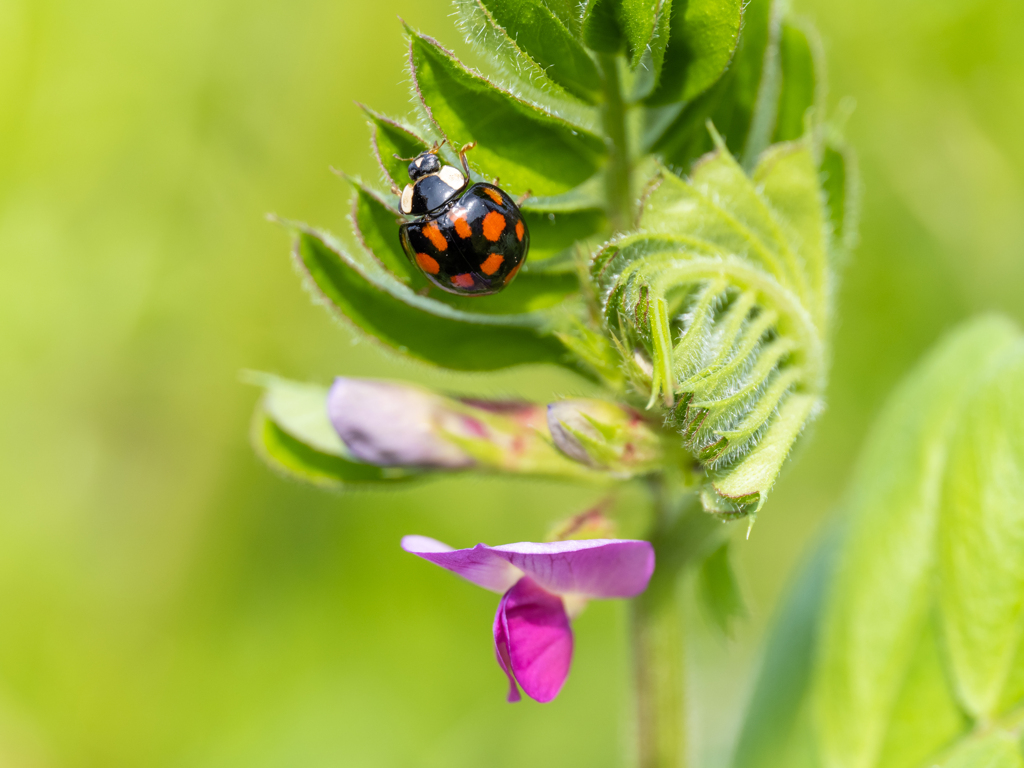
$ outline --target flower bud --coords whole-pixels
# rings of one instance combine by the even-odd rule
[[[463,400],[442,396],[413,385],[367,379],[337,378],[328,395],[327,404],[328,414],[335,429],[353,455],[361,461],[379,466],[395,466],[450,470],[465,469],[483,469],[524,474],[599,479],[598,475],[565,458],[548,442],[545,408],[534,404],[510,401]]]
[[[582,464],[628,477],[657,470],[662,456],[662,448],[658,435],[646,422],[639,413],[627,407],[596,399],[575,399],[549,404],[547,414],[548,428],[557,447],[566,455]]]

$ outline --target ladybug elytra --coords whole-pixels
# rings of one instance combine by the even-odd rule
[[[432,284],[449,293],[476,296],[495,294],[512,282],[525,260],[529,246],[529,233],[518,205],[495,184],[480,182],[470,185],[470,171],[464,154],[475,145],[469,144],[459,152],[465,175],[453,166],[443,166],[437,155],[438,146],[411,159],[408,170],[411,181],[401,193],[400,213],[418,218],[401,224],[399,234],[402,247],[410,261],[418,267]]]

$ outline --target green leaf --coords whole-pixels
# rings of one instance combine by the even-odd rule
[[[724,75],[710,88],[689,102],[653,145],[652,150],[672,166],[687,170],[695,160],[715,147],[704,127],[709,120],[722,135],[730,152],[739,157],[746,157],[754,114],[760,93],[772,91],[776,56],[773,46],[777,46],[777,34],[773,36],[771,22],[772,0],[751,0],[744,7],[740,36],[733,58]]]
[[[764,656],[749,705],[744,718],[732,764],[733,768],[810,768],[818,765],[809,734],[807,694],[812,678],[812,664],[818,641],[818,620],[833,570],[836,553],[842,539],[843,529],[835,524],[831,524],[801,568],[773,620],[764,651]]]
[[[576,34],[541,0],[461,0],[457,5],[468,38],[482,47],[492,55],[496,54],[519,76],[538,83],[543,89],[547,81],[551,81],[575,96],[589,103],[595,103],[601,88],[601,82],[597,67]]]
[[[363,106],[364,111],[370,119],[372,147],[386,184],[401,188],[409,182],[408,161],[397,159],[395,155],[401,158],[413,158],[429,147],[431,143],[421,136],[412,128]]]
[[[805,119],[809,109],[814,108],[820,111],[822,102],[822,86],[818,73],[822,71],[820,44],[813,29],[787,21],[782,27],[779,52],[782,84],[773,141],[780,142],[796,140],[805,134]]]
[[[844,504],[846,528],[830,577],[812,572],[800,581],[792,601],[809,588],[820,595],[796,616],[787,607],[779,617],[737,753],[735,768],[799,765],[818,768],[919,768],[992,765],[1018,766],[1021,745],[1005,735],[1021,727],[1024,686],[1019,670],[1024,622],[1024,431],[1024,336],[1011,322],[987,317],[958,330],[920,364],[889,401],[869,437]],[[787,652],[794,630],[810,638],[810,646]],[[776,692],[784,703],[778,711],[771,706]],[[833,559],[826,544],[818,556]],[[993,735],[975,736],[980,726]]]
[[[837,140],[828,140],[823,147],[821,165],[819,174],[826,199],[832,246],[841,254],[850,252],[856,244],[860,190],[855,156],[845,144]]]
[[[944,476],[949,472],[950,440],[966,405],[984,382],[1021,348],[1020,332],[1007,322],[991,319],[972,323],[940,347],[901,388],[887,406],[869,440],[847,504],[853,519],[850,535],[840,561],[837,580],[832,588],[824,621],[821,671],[816,682],[822,751],[826,764],[840,766],[870,766],[878,764],[893,710],[908,670],[914,661],[931,612],[942,608],[933,604],[937,562],[936,542],[942,539],[940,514]],[[1016,504],[1017,515],[1024,514],[1023,497]],[[1024,423],[1007,427],[1024,430]]]
[[[624,48],[625,42],[619,21],[621,4],[620,0],[584,0],[585,4],[582,17],[582,29],[583,41],[587,47],[600,53],[617,54]]]
[[[548,320],[538,315],[495,316],[462,312],[429,298],[417,294],[376,265],[355,259],[328,236],[302,225],[294,225],[296,237],[295,258],[328,305],[357,328],[385,345],[422,361],[456,370],[492,370],[528,363],[563,363],[563,348],[555,339],[545,335]]]
[[[956,431],[951,435],[951,446],[943,478],[939,516],[937,587],[942,627],[953,677],[961,700],[969,715],[983,721],[997,716],[1001,695],[1024,634],[1024,343],[1013,358],[1005,360],[998,373],[977,390],[961,411]]]
[[[1024,757],[1022,757],[1019,734],[998,730],[969,740],[953,751],[937,768],[1024,768]]]
[[[573,124],[515,96],[468,69],[431,39],[410,31],[410,61],[417,92],[429,117],[453,147],[476,140],[478,146],[470,155],[470,165],[485,178],[500,177],[502,186],[514,194],[556,195],[570,190],[595,175],[606,153],[602,140],[582,126]]]
[[[618,9],[619,25],[628,46],[627,54],[634,69],[639,65],[644,54],[648,49],[658,30],[659,17],[668,18],[671,11],[671,0],[620,0]]]
[[[730,547],[728,542],[723,544],[704,560],[698,572],[697,591],[706,613],[714,625],[726,636],[732,636],[733,623],[747,613],[741,590],[730,557]]]
[[[713,85],[720,78],[732,59],[739,41],[742,12],[742,0],[689,0],[674,7],[668,27],[668,35],[663,39],[667,46],[663,54],[663,65],[655,58],[655,71],[660,77],[657,87],[647,100],[649,105],[660,105],[676,102],[690,102]]]
[[[590,272],[603,298],[604,321],[619,340],[633,390],[648,394],[648,408],[660,399],[668,410],[665,421],[682,433],[684,445],[710,470],[711,484],[702,495],[707,510],[727,515],[748,514],[761,508],[797,436],[818,409],[824,387],[831,278],[824,207],[809,141],[772,147],[750,177],[723,147],[696,166],[689,183],[666,171],[644,201],[638,233],[615,240],[595,257]]]
[[[272,468],[287,476],[323,487],[336,488],[352,485],[397,481],[416,474],[407,470],[372,466],[353,459],[331,425],[326,412],[327,388],[291,381],[267,374],[255,374],[248,377],[249,381],[264,388],[264,395],[254,414],[251,435],[255,450]]]

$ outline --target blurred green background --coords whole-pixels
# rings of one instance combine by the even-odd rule
[[[255,392],[237,382],[240,368],[256,368],[326,382],[335,374],[401,376],[464,392],[543,398],[580,391],[571,375],[534,369],[456,378],[404,363],[339,328],[305,296],[288,260],[286,235],[262,218],[268,210],[342,230],[349,191],[327,166],[374,176],[359,100],[395,114],[408,106],[400,16],[458,48],[446,0],[363,3],[320,0],[0,0],[0,767],[61,766],[618,766],[629,756],[628,654],[623,603],[592,604],[577,623],[577,655],[568,687],[554,704],[508,706],[489,640],[495,598],[399,551],[400,535],[421,532],[460,546],[541,538],[550,524],[596,500],[593,490],[495,479],[447,479],[397,492],[333,496],[282,481],[258,463],[246,441]],[[994,308],[1024,318],[1024,3],[1014,0],[797,0],[797,11],[817,22],[826,44],[833,104],[843,94],[858,101],[847,133],[860,154],[865,189],[861,247],[844,271],[829,409],[777,488],[738,559],[753,615],[730,642],[705,631],[697,613],[692,644],[694,745],[703,766],[722,766],[756,664],[758,640],[792,569],[841,492],[869,422],[892,384],[947,328],[972,313]],[[619,507],[636,506],[642,496],[626,492]]]

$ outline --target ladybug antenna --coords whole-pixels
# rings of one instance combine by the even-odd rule
[[[448,140],[446,138],[439,143],[435,142],[433,146],[424,152],[436,155]],[[404,162],[411,162],[424,153],[419,153],[418,155],[408,158],[393,154],[393,157],[397,160]]]

